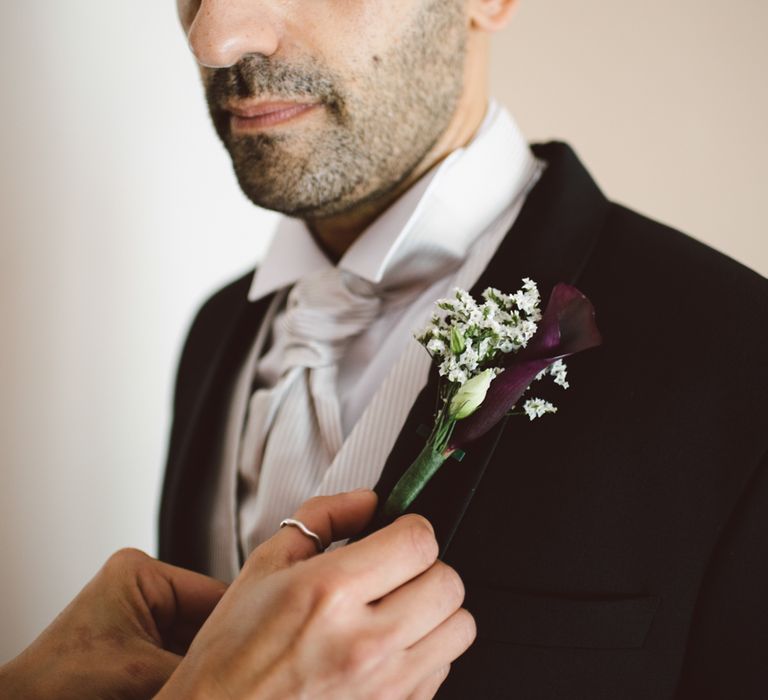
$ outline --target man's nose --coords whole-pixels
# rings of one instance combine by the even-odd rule
[[[279,34],[278,19],[269,7],[270,3],[259,0],[202,0],[194,19],[188,30],[188,40],[190,48],[201,65],[212,68],[222,68],[234,65],[246,54],[258,54],[269,56],[276,52],[279,44]]]

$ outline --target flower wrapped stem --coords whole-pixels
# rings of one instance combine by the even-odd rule
[[[533,382],[549,374],[561,388],[569,388],[563,358],[601,344],[601,337],[594,320],[594,310],[589,300],[574,287],[560,283],[554,287],[544,314],[539,309],[539,293],[535,282],[526,278],[521,289],[515,294],[506,294],[489,287],[483,294],[484,303],[478,304],[465,290],[457,289],[453,298],[440,300],[437,305],[442,314],[435,314],[429,327],[416,337],[435,360],[441,378],[434,426],[425,446],[394,487],[380,511],[384,519],[391,520],[406,511],[450,455],[481,437],[511,411]],[[529,398],[520,411],[532,420],[557,410],[554,405],[541,399]]]
[[[438,393],[440,397],[441,408],[437,412],[435,423],[424,447],[411,465],[401,477],[389,495],[383,507],[384,516],[390,520],[404,513],[453,451],[446,448],[456,424],[456,419],[452,417],[448,409],[457,389],[452,383],[440,382]]]
[[[399,480],[386,500],[383,510],[385,518],[389,520],[396,518],[407,510],[432,477],[447,459],[446,453],[436,450],[433,444],[428,441],[421,452]]]

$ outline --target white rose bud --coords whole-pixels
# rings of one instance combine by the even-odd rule
[[[496,374],[496,370],[492,369],[488,369],[466,381],[459,389],[452,399],[449,408],[449,414],[452,419],[456,420],[460,420],[469,416],[481,405],[485,398],[489,387]]]
[[[466,348],[465,338],[459,329],[455,326],[451,328],[451,336],[450,341],[451,351],[456,355],[461,355]]]

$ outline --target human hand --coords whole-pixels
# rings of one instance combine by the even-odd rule
[[[36,640],[18,657],[0,668],[0,695],[28,700],[45,699],[142,700],[153,696],[176,668],[186,647],[226,590],[225,584],[210,578],[162,563],[137,550],[125,549],[114,554],[72,602]]]
[[[461,606],[465,592],[461,580],[451,568],[437,560],[438,548],[431,525],[420,516],[410,515],[348,547],[316,556],[315,543],[294,528],[286,528],[255,550],[190,647],[190,651],[156,699],[261,700],[300,698],[353,700],[367,698],[431,698],[447,676],[449,664],[469,647],[475,636],[474,620]],[[307,501],[295,515],[327,543],[353,535],[364,527],[375,507],[375,496],[370,490]]]

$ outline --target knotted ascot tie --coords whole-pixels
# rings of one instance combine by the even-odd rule
[[[262,359],[257,380],[273,388],[256,390],[250,401],[248,421],[241,448],[255,458],[256,469],[240,471],[240,490],[245,496],[240,508],[239,526],[246,556],[256,545],[274,532],[279,522],[286,516],[286,504],[294,499],[296,474],[312,475],[319,483],[343,444],[344,436],[336,383],[338,365],[351,340],[368,328],[380,313],[382,301],[370,284],[335,267],[322,270],[300,280],[289,293],[284,314],[276,320],[273,345]],[[249,520],[247,513],[260,513],[256,522]],[[269,501],[264,503],[264,494],[269,494]],[[294,467],[301,464],[301,472]]]

